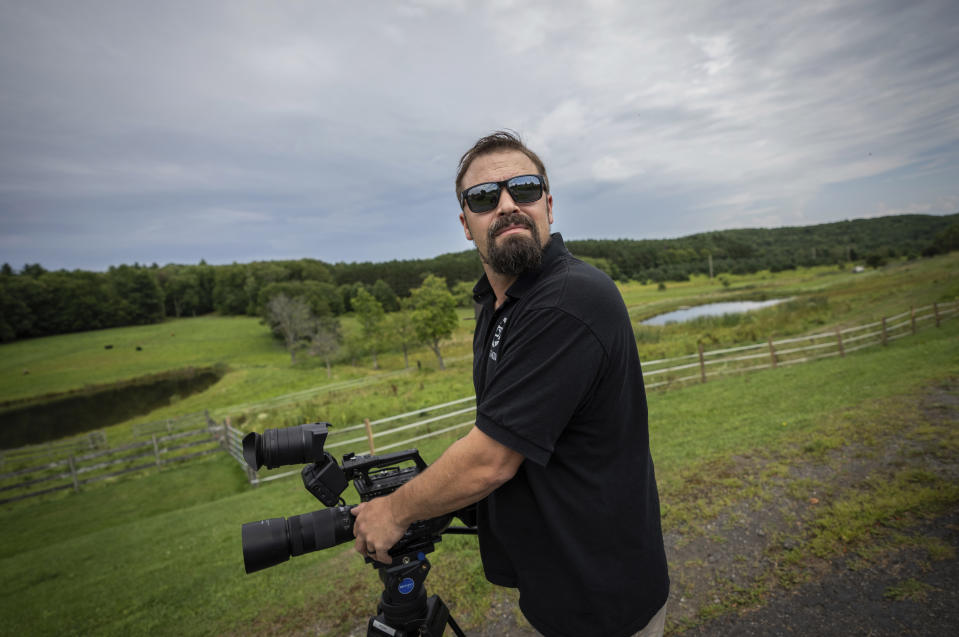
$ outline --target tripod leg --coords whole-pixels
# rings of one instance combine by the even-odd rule
[[[447,619],[449,625],[457,637],[465,637],[465,634],[453,618],[451,614]]]

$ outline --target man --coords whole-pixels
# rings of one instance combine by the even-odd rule
[[[486,577],[494,584],[520,588],[520,608],[533,627],[546,635],[661,635],[669,584],[661,530],[658,496],[649,448],[646,399],[632,327],[619,291],[607,276],[569,255],[559,234],[551,234],[553,203],[543,162],[511,133],[498,132],[480,140],[461,158],[456,184],[461,210],[459,217],[467,239],[475,242],[485,273],[473,291],[482,308],[474,336],[474,384],[477,396],[476,425],[422,473],[392,494],[355,507],[356,550],[388,564],[388,551],[413,521],[439,516],[478,501],[479,543]]]

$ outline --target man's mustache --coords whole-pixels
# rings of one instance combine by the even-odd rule
[[[528,217],[520,213],[511,213],[496,220],[490,227],[489,232],[489,236],[491,240],[501,231],[507,227],[516,225],[525,227],[535,234],[535,226],[532,220]]]

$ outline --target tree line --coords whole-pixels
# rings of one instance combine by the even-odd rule
[[[308,259],[211,265],[207,264],[119,265],[105,272],[46,270],[39,264],[29,264],[17,271],[5,263],[0,271],[0,342],[61,333],[158,322],[167,317],[196,316],[211,313],[268,317],[270,300],[280,296],[301,301],[316,320],[327,320],[358,310],[371,296],[386,314],[398,313],[430,276],[442,280],[458,305],[469,306],[471,287],[483,271],[475,249],[424,259],[331,264],[315,259]],[[650,282],[685,280],[694,274],[747,273],[767,269],[778,271],[797,267],[863,261],[876,266],[891,258],[927,256],[959,248],[959,213],[947,216],[907,215],[847,221],[812,226],[718,231],[660,240],[575,240],[566,242],[572,253],[601,268],[616,280]]]
[[[744,274],[765,270],[778,271],[818,265],[835,265],[861,261],[877,266],[893,258],[929,256],[959,248],[955,238],[959,231],[959,213],[947,216],[905,215],[853,220],[811,226],[728,230],[696,234],[676,239],[654,240],[592,240],[568,242],[571,252],[592,261],[615,279],[654,282],[688,279],[690,275],[727,273]]]
[[[411,290],[409,296],[402,299],[393,312],[387,312],[380,300],[362,284],[357,284],[357,291],[351,302],[360,329],[344,336],[338,317],[327,314],[316,314],[304,296],[288,296],[284,291],[270,297],[265,308],[265,320],[271,327],[275,335],[283,340],[291,356],[291,364],[296,362],[297,354],[304,351],[323,359],[330,377],[332,361],[347,358],[355,364],[360,356],[370,356],[374,369],[379,369],[378,354],[393,350],[402,350],[405,367],[409,367],[409,349],[416,345],[427,345],[436,356],[440,369],[446,369],[439,342],[451,336],[458,322],[455,299],[443,278],[430,274],[425,277],[420,286]]]

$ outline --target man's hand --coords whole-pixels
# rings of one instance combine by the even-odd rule
[[[386,564],[392,564],[392,559],[387,552],[403,537],[407,527],[396,522],[391,507],[390,496],[383,496],[358,505],[350,511],[356,518],[354,525],[355,550],[361,554],[377,560]]]
[[[387,551],[400,540],[410,524],[417,520],[427,520],[456,511],[485,497],[515,475],[524,459],[521,454],[500,443],[474,426],[467,435],[453,443],[433,464],[391,493],[356,506],[351,512],[356,516],[354,530],[356,551],[386,564],[393,563]]]

